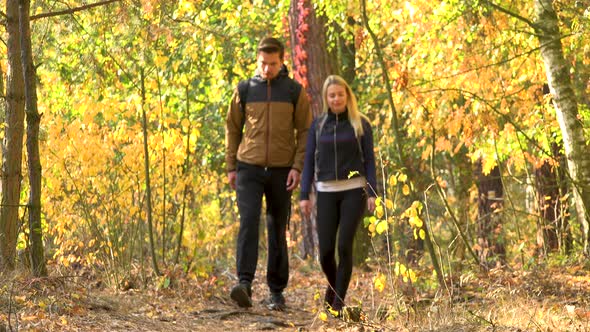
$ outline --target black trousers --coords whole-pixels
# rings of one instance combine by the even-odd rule
[[[330,285],[336,292],[336,301],[344,301],[351,277],[353,265],[353,240],[359,223],[365,211],[367,198],[363,189],[359,188],[340,192],[318,192],[317,199],[317,227],[319,242],[320,263]],[[337,233],[338,237],[338,265],[336,264],[335,253]]]
[[[240,281],[251,283],[255,276],[258,257],[259,229],[262,201],[263,195],[266,200],[266,219],[268,247],[267,274],[267,283],[271,292],[282,292],[287,285],[289,275],[288,254],[286,236],[286,232],[290,216],[291,204],[291,192],[286,190],[288,174],[291,168],[266,168],[238,162],[237,171],[237,200],[240,217],[240,225],[237,243],[237,274]]]

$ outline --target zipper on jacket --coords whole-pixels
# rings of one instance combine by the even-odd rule
[[[337,134],[338,118],[339,118],[337,113],[336,116],[336,123],[334,129],[334,145],[335,163],[335,172],[336,180],[339,180],[338,173],[338,166],[337,147]]]
[[[265,167],[268,167],[269,163],[270,145],[270,116],[271,94],[271,81],[269,78],[267,81],[267,119],[266,127],[267,125],[266,138],[266,158]]]

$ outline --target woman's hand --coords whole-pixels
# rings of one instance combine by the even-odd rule
[[[312,208],[310,200],[301,200],[299,203],[300,208],[303,215],[307,218],[309,218],[311,214],[311,208]]]
[[[376,197],[369,197],[367,200],[367,207],[369,212],[372,213],[374,212],[376,205]]]

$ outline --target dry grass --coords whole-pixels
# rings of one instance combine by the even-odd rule
[[[378,300],[380,308],[369,307],[365,309],[378,329],[400,331],[590,331],[590,271],[573,267],[566,271],[557,268],[528,272],[508,272],[501,270],[495,270],[488,274],[464,276],[438,294],[400,295],[397,302],[387,299]],[[376,317],[382,317],[383,307],[389,316],[380,321]]]

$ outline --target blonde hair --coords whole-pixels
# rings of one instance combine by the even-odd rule
[[[350,87],[346,81],[341,77],[337,75],[331,75],[327,77],[324,83],[322,91],[323,107],[323,112],[328,113],[327,91],[329,86],[336,84],[341,86],[345,88],[347,95],[347,103],[348,117],[351,124],[354,130],[356,137],[361,137],[364,133],[362,122],[362,118],[368,121],[370,120],[358,110],[358,106],[356,98]]]

